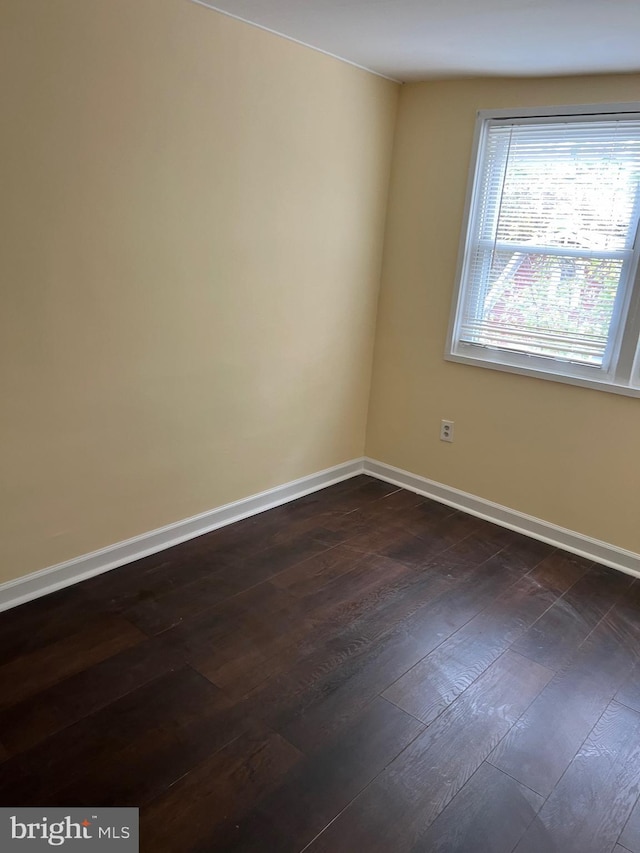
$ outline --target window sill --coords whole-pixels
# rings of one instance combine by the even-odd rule
[[[617,384],[611,381],[603,381],[548,372],[543,370],[511,365],[449,353],[445,353],[445,360],[449,361],[487,369],[532,377],[615,394],[630,397],[640,398],[640,388],[631,387],[626,385]]]

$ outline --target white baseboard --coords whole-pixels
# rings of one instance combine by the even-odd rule
[[[363,458],[358,458],[198,515],[162,527],[96,551],[44,569],[0,585],[0,612],[157,552],[216,529],[291,501],[303,496],[363,473]]]
[[[364,458],[364,473],[433,499],[437,501],[533,538],[550,544],[634,576],[640,577],[640,554],[632,552],[495,503],[370,458]]]
[[[640,555],[556,525],[370,458],[350,461],[189,518],[171,524],[0,585],[0,612],[173,546],[190,539],[296,499],[362,473],[410,490],[489,521],[640,578]]]

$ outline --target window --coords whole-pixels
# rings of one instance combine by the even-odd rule
[[[640,396],[640,284],[635,277],[638,271],[640,196],[640,104],[536,110],[534,115],[480,112],[476,130],[476,156],[468,200],[455,301],[446,357],[452,360],[580,384]]]

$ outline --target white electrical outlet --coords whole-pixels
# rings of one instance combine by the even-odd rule
[[[440,436],[440,440],[447,442],[453,442],[454,438],[454,422],[452,421],[442,419],[441,423]]]

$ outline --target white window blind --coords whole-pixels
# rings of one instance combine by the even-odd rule
[[[485,119],[482,125],[451,351],[487,360],[541,365],[543,370],[578,374],[615,374],[628,318],[637,259],[637,238],[640,203],[640,114]]]

